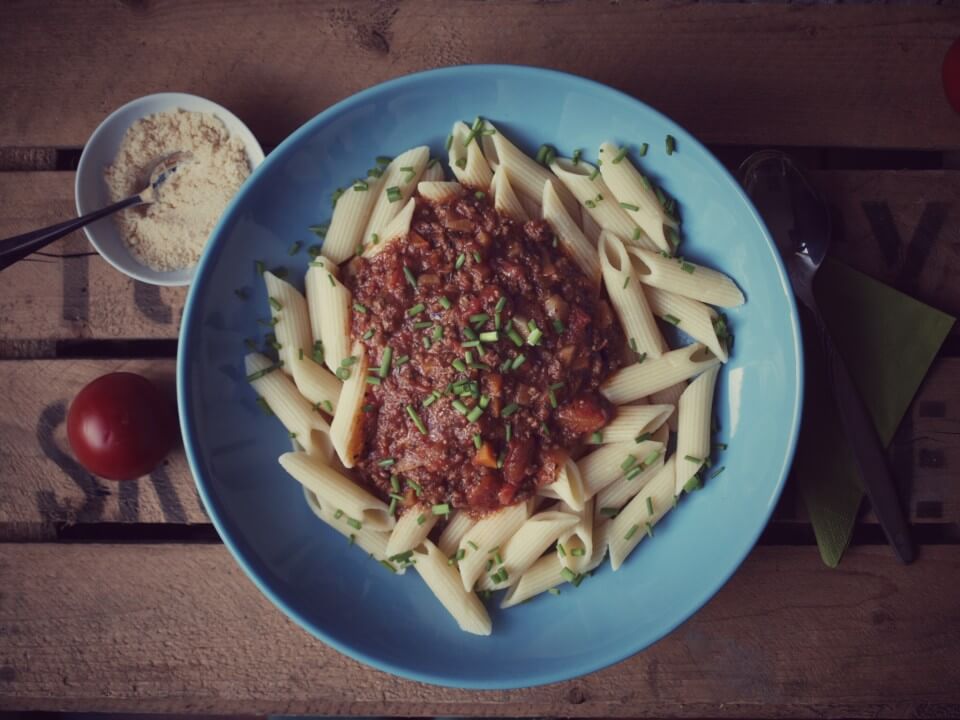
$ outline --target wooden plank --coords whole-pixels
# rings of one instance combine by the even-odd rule
[[[187,524],[207,522],[181,449],[172,454],[167,465],[149,477],[129,484],[93,479],[72,461],[65,438],[64,413],[72,397],[86,382],[109,371],[122,370],[141,372],[172,386],[173,360],[131,361],[102,360],[21,360],[0,362],[0,394],[16,411],[0,416],[0,535],[0,539],[32,539],[52,536],[62,523],[93,524],[109,522]],[[910,411],[891,452],[898,481],[909,491],[911,516],[915,522],[960,523],[960,486],[955,482],[956,468],[960,467],[960,382],[960,357],[937,360]]]
[[[723,590],[696,616],[654,647],[616,666],[567,683],[516,691],[481,692],[436,688],[382,674],[345,658],[294,626],[253,587],[221,546],[16,544],[0,548],[0,708],[26,710],[217,713],[311,713],[336,715],[637,717],[954,716],[960,709],[960,609],[955,596],[960,577],[960,546],[927,547],[917,564],[907,568],[893,561],[886,548],[852,548],[837,571],[823,566],[814,548],[758,548]]]
[[[40,5],[23,0],[0,7],[0,94],[6,101],[0,109],[0,146],[80,146],[107,113],[138,95],[173,88],[206,96],[234,110],[265,144],[275,144],[320,110],[365,87],[409,72],[453,64],[503,62],[551,67],[585,75],[647,100],[709,142],[760,144],[918,148],[958,148],[957,118],[946,103],[940,84],[940,63],[960,24],[960,8],[946,6],[809,6],[792,4],[604,3],[576,0],[558,3],[416,0],[303,3],[217,2],[77,3],[66,0]],[[70,98],[70,112],[63,112],[63,98]],[[115,72],[133,64],[137,72]]]
[[[174,398],[174,364],[172,360],[146,361],[34,360],[0,362],[0,393],[7,409],[0,417],[0,537],[26,539],[50,537],[58,525],[81,523],[162,523],[189,524],[209,522],[198,497],[182,449],[172,453],[163,465],[148,476],[135,481],[120,483],[94,478],[75,462],[66,439],[65,414],[74,395],[89,381],[107,372],[123,370],[141,373],[157,381]]]
[[[960,284],[953,281],[960,273],[960,171],[852,171],[814,172],[814,179],[837,208],[835,254],[853,266],[947,312],[960,316]],[[184,288],[160,288],[132,282],[95,256],[63,259],[44,257],[16,265],[4,272],[5,283],[0,284],[0,344],[0,354],[27,356],[33,351],[25,340],[53,340],[83,338],[175,338],[186,294]],[[0,173],[0,237],[14,234],[72,215],[73,172],[35,172],[31,173]],[[79,233],[51,248],[51,252],[90,252],[90,246]]]
[[[861,271],[949,314],[960,316],[960,207],[960,172],[946,171],[841,171],[813,173],[814,181],[835,208],[833,254]]]
[[[0,339],[19,340],[51,340],[79,338],[175,338],[186,295],[186,288],[161,288],[136,282],[119,273],[95,253],[82,232],[76,232],[48,247],[46,252],[58,254],[77,254],[81,256],[64,258],[34,255],[4,271],[4,282],[0,284]],[[7,237],[68,219],[76,214],[73,198],[74,172],[29,172],[25,173],[0,173],[0,237]]]

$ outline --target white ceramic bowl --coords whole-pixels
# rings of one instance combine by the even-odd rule
[[[150,114],[179,109],[213,114],[223,122],[232,136],[239,138],[246,150],[251,172],[262,162],[264,155],[261,147],[254,135],[234,114],[216,103],[198,96],[182,93],[158,93],[133,100],[112,113],[94,131],[83,150],[76,175],[75,190],[77,212],[81,216],[111,203],[103,171],[116,157],[125,134],[134,122]],[[113,217],[107,217],[85,226],[84,230],[90,242],[100,255],[117,270],[137,280],[154,285],[171,286],[190,285],[196,267],[166,272],[154,270],[144,265],[131,253],[122,240]]]

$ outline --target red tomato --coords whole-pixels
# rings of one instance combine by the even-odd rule
[[[67,417],[67,432],[70,445],[77,460],[90,472],[107,479],[120,480],[135,479],[150,472],[158,465],[173,446],[176,433],[176,419],[171,404],[152,382],[141,376],[132,373],[120,372],[105,375],[86,385],[77,395],[71,405]]]
[[[948,100],[956,112],[960,114],[960,37],[952,43],[945,57],[942,68],[942,78],[944,90]]]

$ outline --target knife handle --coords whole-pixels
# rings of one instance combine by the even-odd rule
[[[901,562],[909,565],[915,558],[915,550],[893,478],[890,472],[883,446],[861,397],[853,382],[846,364],[837,349],[818,311],[817,321],[826,358],[829,380],[844,429],[851,446],[865,490],[871,502],[875,514],[888,540]]]

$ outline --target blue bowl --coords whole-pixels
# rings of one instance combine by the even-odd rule
[[[511,66],[464,66],[410,75],[370,88],[321,113],[289,137],[255,172],[226,211],[199,265],[184,311],[177,370],[180,416],[187,455],[206,508],[227,547],[265,595],[303,627],[337,650],[379,669],[419,681],[462,688],[505,689],[567,680],[620,661],[663,637],[707,602],[743,561],[763,529],[779,497],[794,451],[800,417],[802,382],[801,342],[793,296],[773,241],[744,193],[717,160],[683,128],[639,101],[590,80],[548,70]],[[577,589],[566,585],[559,596],[546,594],[507,612],[491,607],[495,634],[486,639],[461,633],[416,575],[394,576],[323,525],[309,510],[300,487],[276,463],[290,443],[280,423],[261,414],[243,377],[244,338],[263,334],[256,318],[268,315],[267,299],[253,262],[289,268],[297,283],[306,267],[307,253],[287,254],[293,242],[315,242],[307,227],[329,220],[331,192],[373,165],[373,158],[427,143],[440,158],[452,122],[485,115],[529,153],[550,142],[566,155],[580,147],[592,158],[601,141],[651,145],[643,165],[682,206],[684,255],[735,277],[749,301],[728,314],[736,336],[735,353],[721,375],[716,402],[724,472],[670,513],[617,574],[605,564]],[[663,141],[668,133],[676,137],[677,153],[667,157]],[[242,302],[234,291],[248,287],[252,298]]]

